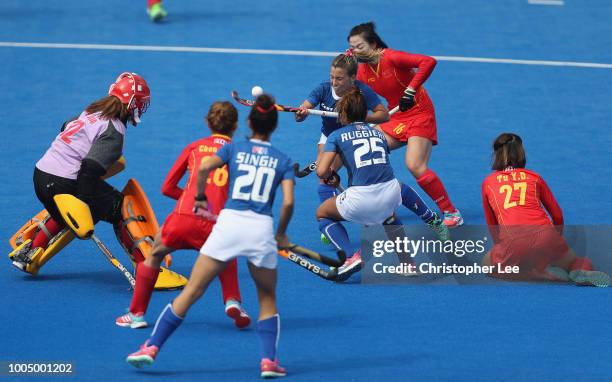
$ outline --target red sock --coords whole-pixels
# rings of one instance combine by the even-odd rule
[[[593,269],[593,265],[590,259],[589,259],[585,257],[579,257],[570,264],[570,270],[579,270],[592,271]]]
[[[41,247],[46,248],[51,238],[61,231],[65,227],[64,223],[59,223],[52,218],[50,218],[45,224],[45,226],[50,235],[49,237],[44,230],[40,230],[36,235],[32,243],[32,248]]]
[[[235,258],[234,260],[230,261],[222,273],[219,274],[219,278],[221,285],[224,305],[228,299],[232,299],[240,302],[241,298],[239,288],[237,270],[237,262]]]
[[[129,311],[132,313],[145,313],[151,298],[157,278],[159,274],[159,270],[148,266],[143,263],[138,263],[136,275],[136,283],[131,304]]]
[[[438,176],[431,169],[427,169],[420,177],[416,179],[419,185],[434,201],[442,212],[448,211],[449,212],[455,212],[456,209],[450,200],[444,186]]]
[[[157,3],[159,3],[162,1],[160,0],[147,0],[147,7],[149,8],[153,5]]]

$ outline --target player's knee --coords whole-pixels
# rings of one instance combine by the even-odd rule
[[[419,177],[424,174],[427,170],[427,165],[425,162],[418,160],[413,160],[410,159],[406,160],[406,165],[408,169],[414,177]]]
[[[315,216],[318,222],[319,221],[322,219],[326,217],[326,213],[325,215],[324,210],[321,205],[320,207],[316,209]]]

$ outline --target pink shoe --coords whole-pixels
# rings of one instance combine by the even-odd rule
[[[159,351],[158,347],[154,345],[148,346],[148,339],[140,348],[140,350],[131,354],[126,357],[126,362],[133,366],[137,368],[141,368],[145,365],[152,365]]]
[[[134,329],[139,328],[143,328],[147,327],[147,323],[144,319],[144,314],[132,314],[130,311],[126,314],[121,316],[116,319],[116,325],[123,327],[129,327]]]
[[[236,327],[240,329],[246,328],[250,325],[251,321],[249,316],[238,301],[232,299],[228,299],[225,306],[225,311],[226,315],[233,319]]]
[[[261,378],[272,378],[283,377],[287,375],[286,370],[279,365],[278,359],[273,361],[269,359],[265,358],[261,360]]]
[[[454,228],[463,225],[464,221],[459,210],[456,209],[454,212],[444,211],[444,217],[443,221],[444,225],[448,227],[449,228]]]
[[[359,249],[352,257],[348,258],[342,266],[338,269],[338,273],[337,280],[340,281],[344,281],[348,279],[352,275],[360,271],[362,267],[361,251]]]

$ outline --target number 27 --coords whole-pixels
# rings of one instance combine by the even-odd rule
[[[504,209],[508,209],[517,206],[517,202],[515,201],[510,202],[513,190],[520,190],[518,205],[525,205],[526,194],[527,186],[527,182],[517,182],[512,185],[512,187],[509,185],[502,185],[499,189],[499,193],[506,193],[504,203]]]

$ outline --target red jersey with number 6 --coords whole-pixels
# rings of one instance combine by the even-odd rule
[[[533,171],[522,168],[515,168],[509,167],[502,171],[497,171],[489,175],[482,183],[482,198],[485,217],[488,225],[553,225],[563,226],[563,213],[547,184],[540,175]],[[547,210],[550,217],[546,214]]]
[[[177,200],[174,212],[193,215],[194,199],[196,194],[198,169],[201,162],[206,158],[213,155],[224,145],[232,141],[228,136],[217,134],[212,135],[189,144],[182,152],[167,175],[162,186],[162,193],[167,196]],[[212,213],[218,215],[223,208],[228,195],[228,173],[227,166],[223,166],[210,173],[207,182],[205,193]],[[189,175],[184,189],[180,188],[178,183],[187,170]]]

